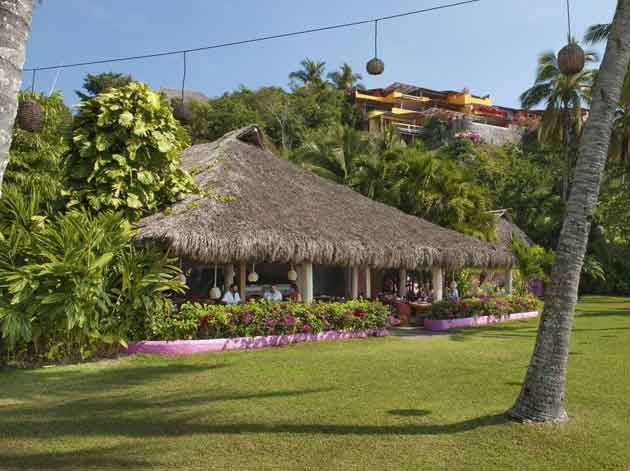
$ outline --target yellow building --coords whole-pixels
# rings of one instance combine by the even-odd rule
[[[436,116],[447,120],[462,119],[467,116],[476,121],[496,126],[507,127],[511,124],[511,113],[505,109],[493,106],[490,96],[478,96],[471,94],[467,88],[460,92],[454,91],[437,91],[400,83],[395,83],[384,89],[375,89],[364,91],[358,90],[354,92],[354,101],[364,117],[364,129],[374,133],[382,132],[385,126],[392,125],[397,128],[404,137],[413,137],[420,134],[424,123],[428,117]]]

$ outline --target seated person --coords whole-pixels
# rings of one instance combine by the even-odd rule
[[[291,283],[290,286],[289,295],[289,299],[293,302],[301,302],[301,295],[299,291],[299,289],[296,283]]]
[[[266,292],[264,296],[265,300],[272,302],[282,301],[283,299],[282,294],[277,288],[275,285],[271,285],[270,290]]]
[[[447,293],[447,299],[450,301],[458,301],[459,299],[459,295],[458,286],[457,282],[453,281],[449,284],[449,289]]]
[[[238,285],[235,283],[231,285],[229,290],[225,292],[221,301],[224,304],[232,305],[235,304],[239,304],[241,301],[240,296],[238,290]]]

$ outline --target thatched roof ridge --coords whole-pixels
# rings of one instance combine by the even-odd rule
[[[513,222],[508,209],[502,209],[491,211],[490,212],[495,215],[496,220],[497,244],[505,250],[511,250],[510,247],[511,241],[515,238],[521,241],[528,247],[534,245],[533,241],[529,237],[524,231]]]
[[[261,135],[255,126],[250,126],[230,133],[215,142],[193,146],[185,150],[182,156],[182,167],[193,174],[198,185],[207,192],[205,196],[191,195],[168,210],[140,220],[139,242],[160,244],[169,247],[174,254],[206,263],[232,263],[240,260],[255,261],[331,264],[399,268],[441,266],[456,268],[467,266],[494,268],[511,266],[514,262],[510,253],[498,247],[438,226],[367,198],[344,186],[331,182],[263,150]]]

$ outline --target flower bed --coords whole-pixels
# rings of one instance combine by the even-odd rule
[[[303,333],[273,336],[265,336],[201,340],[150,341],[130,341],[125,352],[130,354],[141,353],[148,353],[170,355],[183,355],[206,352],[217,352],[242,349],[253,349],[282,346],[296,343],[333,340],[344,340],[358,338],[366,338],[371,336],[380,337],[389,335],[387,328],[359,331],[345,332],[331,331],[316,333]]]
[[[516,313],[506,315],[496,316],[482,316],[444,320],[428,319],[424,319],[424,328],[431,331],[444,331],[453,329],[486,325],[496,323],[500,323],[534,318],[538,316],[538,311],[534,311],[530,312]]]
[[[259,301],[238,305],[205,305],[197,303],[187,303],[181,306],[180,312],[147,319],[145,340],[186,340],[242,338],[304,334],[317,334],[329,331],[346,332],[379,330],[398,323],[398,318],[392,315],[389,307],[377,302],[355,300],[343,303],[317,303],[303,304],[286,302],[282,303],[274,303]]]
[[[529,319],[538,315],[539,307],[539,302],[534,296],[527,296],[521,297],[514,296],[503,298],[490,298],[484,297],[457,301],[453,302],[449,301],[434,303],[430,312],[423,323],[426,329],[439,331],[453,328],[468,327],[515,320]]]

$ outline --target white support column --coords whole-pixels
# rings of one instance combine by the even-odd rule
[[[402,298],[404,298],[407,294],[407,288],[406,284],[407,278],[407,270],[403,268],[401,268],[399,272],[399,291],[398,295]]]
[[[351,271],[351,298],[354,299],[358,299],[359,289],[359,268],[355,266],[352,266]]]
[[[372,293],[371,284],[371,268],[366,266],[365,271],[365,295],[366,299],[370,299],[372,298],[371,291]]]
[[[313,301],[314,294],[313,271],[313,267],[312,263],[304,263],[303,268],[304,279],[303,282],[304,287],[303,296],[303,302],[308,303]]]
[[[229,290],[230,286],[234,283],[234,279],[235,275],[234,265],[230,264],[229,264],[224,267],[224,291],[225,291]]]
[[[433,267],[432,270],[432,285],[434,296],[433,301],[439,301],[443,300],[443,269],[440,267]]]
[[[513,270],[509,269],[506,273],[506,288],[507,294],[511,296],[513,293]]]

